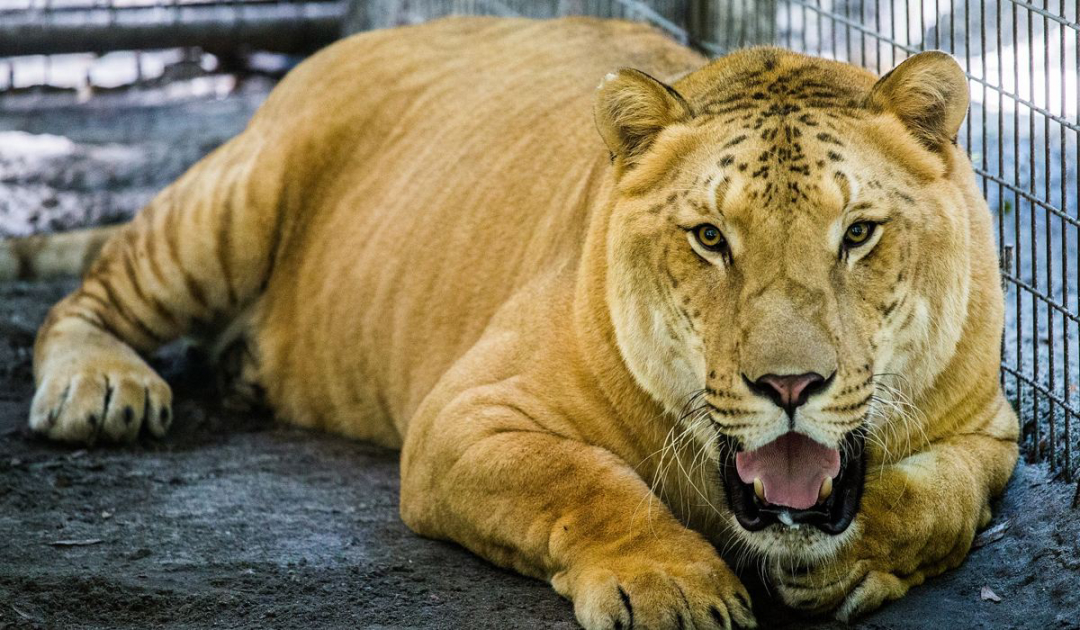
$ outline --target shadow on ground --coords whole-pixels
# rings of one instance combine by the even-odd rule
[[[168,438],[123,448],[69,449],[36,440],[24,428],[32,391],[31,352],[34,334],[48,307],[74,286],[71,282],[0,284],[0,576],[0,630],[11,628],[575,628],[571,606],[544,584],[495,568],[452,544],[422,539],[408,531],[397,516],[398,471],[396,453],[330,436],[293,429],[263,418],[226,413],[183,348],[173,348],[156,362],[176,393],[176,422]],[[20,136],[23,153],[0,154],[0,235],[59,229],[128,215],[193,161],[241,129],[268,86],[240,89],[227,99],[177,102],[152,96],[51,107],[9,101],[0,104],[0,130],[58,135],[75,143]],[[1010,524],[1001,538],[974,551],[966,564],[857,624],[865,628],[1080,628],[1080,511],[1069,509],[1070,487],[1050,481],[1041,467],[1021,467],[994,522]],[[755,592],[756,612],[766,628],[843,628],[839,623],[804,620],[775,605],[760,585]],[[981,588],[989,586],[1002,602],[982,600]]]

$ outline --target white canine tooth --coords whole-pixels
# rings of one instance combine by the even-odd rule
[[[833,479],[830,477],[826,477],[823,482],[819,491],[819,502],[824,501],[832,494],[833,488]]]
[[[755,478],[753,483],[755,495],[762,501],[766,501],[765,496],[763,484],[760,478]]]

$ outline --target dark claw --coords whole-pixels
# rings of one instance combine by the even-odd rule
[[[634,614],[630,599],[628,595],[624,589],[620,586],[618,588],[619,594],[625,607],[627,611],[630,622],[630,628],[633,628],[634,622],[633,623]]]
[[[129,406],[125,406],[124,413],[124,424],[130,426],[134,419],[134,413],[133,409]]]
[[[674,582],[675,586],[679,593],[687,609],[691,609],[690,603],[683,589],[678,582]],[[679,630],[685,630],[686,626],[686,621],[681,612],[677,614],[677,619],[676,619]]]
[[[114,392],[114,388],[106,376],[105,382],[106,386],[106,390],[103,403],[103,418],[108,412],[109,406]]]
[[[150,393],[148,387],[144,387],[144,400],[143,411],[141,421],[141,425],[145,428],[149,424],[151,411],[150,400]]]

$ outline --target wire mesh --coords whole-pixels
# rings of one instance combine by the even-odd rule
[[[1080,183],[1077,176],[1080,140],[1080,81],[1080,0],[662,0],[647,2],[632,0],[354,0],[342,20],[347,31],[407,24],[450,14],[484,14],[546,17],[576,13],[650,21],[680,40],[715,55],[748,44],[773,43],[812,54],[850,62],[883,73],[910,55],[928,49],[942,49],[957,57],[971,82],[971,108],[961,135],[994,218],[1007,306],[1002,348],[1002,380],[1008,397],[1022,418],[1022,445],[1030,461],[1044,461],[1066,480],[1075,480],[1080,462],[1080,341]],[[100,6],[101,0],[0,0],[0,21],[13,11],[57,11]],[[18,83],[11,62],[0,57],[0,92]],[[157,6],[161,0],[104,0],[108,6]],[[207,0],[164,0],[171,5],[205,6]],[[227,0],[219,5],[256,4],[253,0]]]

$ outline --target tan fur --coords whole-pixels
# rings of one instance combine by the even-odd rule
[[[793,605],[853,617],[960,562],[1016,462],[1017,421],[997,381],[1003,306],[989,218],[966,155],[951,143],[959,100],[947,56],[921,57],[880,84],[865,70],[773,49],[751,49],[710,62],[639,24],[581,19],[540,22],[472,18],[362,35],[338,43],[305,62],[282,82],[245,131],[170,186],[107,246],[80,289],[53,309],[38,338],[32,427],[59,440],[132,439],[143,428],[158,436],[169,427],[169,389],[138,355],[184,333],[209,333],[247,392],[260,392],[282,419],[402,449],[401,515],[419,534],[454,540],[494,562],[546,580],[574,602],[577,618],[586,628],[753,625],[746,591],[716,548],[762,557],[781,599]],[[742,375],[834,370],[836,381],[795,415],[794,428],[830,446],[864,422],[871,427],[866,493],[855,523],[840,536],[776,525],[752,534],[736,525],[716,470],[720,432],[753,449],[789,429],[782,410],[748,390]],[[703,221],[718,225],[730,243],[730,258],[703,251],[687,231]],[[866,247],[841,253],[841,235],[855,218],[885,221]],[[913,119],[912,102],[939,113]],[[684,416],[688,399],[704,405]]]
[[[107,240],[120,229],[114,226],[92,228],[55,234],[10,239],[0,242],[0,281],[41,279],[81,274],[92,264]]]

